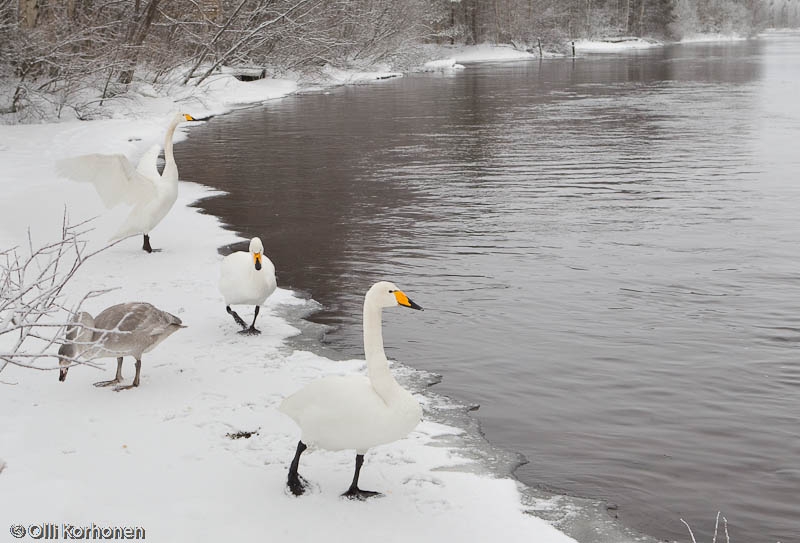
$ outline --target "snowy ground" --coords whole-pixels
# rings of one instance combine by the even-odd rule
[[[470,46],[459,45],[449,46],[437,46],[431,50],[431,55],[448,57],[459,63],[521,60],[538,58],[538,55],[519,50],[507,45],[500,45],[480,44],[482,45]]]
[[[733,35],[714,33],[708,33],[704,34],[693,34],[687,35],[681,38],[680,43],[717,42],[741,41],[749,39],[746,37],[737,35]]]
[[[631,38],[618,41],[602,40],[576,40],[574,44],[576,52],[585,53],[613,53],[641,49],[649,49],[655,47],[660,47],[665,44],[653,40],[638,38]]]
[[[663,47],[665,43],[653,39],[645,38],[632,37],[630,38],[612,38],[597,40],[577,40],[574,42],[576,52],[583,53],[618,53],[635,50],[644,49],[649,49],[657,47]],[[679,43],[717,42],[736,41],[746,40],[747,38],[736,35],[732,35],[713,33],[701,33],[684,36]]]
[[[300,472],[316,485],[314,492],[301,498],[288,497],[284,491],[287,468],[300,433],[295,424],[276,410],[281,399],[322,374],[364,372],[364,360],[335,362],[307,352],[291,352],[284,340],[297,333],[284,316],[306,302],[281,288],[272,296],[258,319],[263,335],[243,338],[226,312],[216,285],[221,258],[216,249],[236,239],[213,218],[187,205],[213,193],[200,185],[182,182],[178,203],[152,234],[153,246],[164,251],[148,255],[140,250],[141,238],[128,239],[87,262],[70,286],[66,299],[76,301],[87,289],[118,288],[85,305],[93,313],[122,301],[147,301],[180,317],[187,326],[143,358],[141,387],[119,393],[90,385],[113,374],[115,362],[106,359],[104,369],[73,367],[64,383],[57,382],[57,371],[34,371],[10,367],[0,375],[0,538],[14,542],[6,526],[56,524],[144,527],[149,542],[286,541],[495,541],[567,542],[573,540],[523,510],[516,481],[453,467],[472,462],[446,438],[461,431],[426,419],[407,439],[369,451],[361,477],[362,487],[383,491],[386,497],[359,504],[339,497],[352,478],[353,454],[318,451],[304,455]],[[57,159],[89,152],[123,152],[134,160],[150,145],[161,140],[167,112],[178,108],[199,117],[296,91],[297,82],[266,80],[245,84],[221,75],[199,94],[181,96],[179,104],[153,93],[119,109],[111,120],[0,127],[0,249],[23,243],[29,226],[35,243],[57,238],[64,205],[75,222],[97,215],[91,245],[98,247],[124,218],[124,210],[106,211],[91,187],[57,178],[52,168]],[[249,438],[232,439],[226,435],[240,431],[258,431]],[[127,381],[133,377],[132,362],[128,358],[122,371]],[[413,297],[414,285],[400,285]],[[55,368],[55,360],[41,363]]]

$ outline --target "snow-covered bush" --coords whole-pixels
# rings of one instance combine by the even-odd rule
[[[56,369],[57,365],[46,367],[36,364],[38,359],[56,356],[54,347],[63,343],[63,337],[71,316],[76,313],[85,300],[103,293],[105,291],[91,291],[70,308],[64,302],[64,289],[85,261],[109,246],[88,252],[84,236],[88,230],[86,222],[73,225],[69,225],[65,213],[60,239],[35,247],[29,235],[27,246],[0,250],[0,372],[10,365],[39,370]]]

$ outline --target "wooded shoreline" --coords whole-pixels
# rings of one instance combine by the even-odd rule
[[[749,36],[767,27],[795,27],[800,25],[800,3],[790,0],[519,0],[345,0],[338,2],[313,0],[70,0],[61,3],[44,0],[0,0],[0,113],[13,114],[23,120],[46,116],[45,110],[72,108],[78,118],[89,117],[91,108],[112,97],[124,95],[135,80],[154,85],[164,84],[199,85],[223,66],[257,67],[272,77],[319,72],[325,65],[345,69],[364,69],[380,66],[401,72],[426,61],[427,44],[504,44],[540,55],[551,53],[569,54],[571,40],[632,35],[644,38],[677,39],[697,32]]]

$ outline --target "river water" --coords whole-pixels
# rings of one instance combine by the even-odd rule
[[[363,294],[373,281],[390,278],[427,310],[410,318],[395,311],[385,313],[386,353],[408,365],[444,376],[436,391],[481,407],[474,414],[490,442],[529,459],[515,474],[531,486],[612,502],[625,525],[662,539],[690,540],[680,518],[690,523],[698,541],[711,541],[717,510],[727,517],[733,542],[800,542],[800,47],[800,33],[782,33],[750,41],[670,46],[646,51],[555,60],[475,64],[452,74],[425,74],[295,96],[209,120],[176,149],[182,177],[230,192],[200,204],[246,237],[259,235],[278,271],[278,284],[305,292],[323,306],[311,319],[329,327],[305,345],[338,358],[362,357],[360,322]]]

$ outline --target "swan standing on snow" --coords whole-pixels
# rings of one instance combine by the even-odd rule
[[[120,154],[113,155],[91,154],[65,159],[58,162],[57,169],[59,174],[72,180],[92,182],[106,207],[111,208],[123,202],[134,206],[126,220],[111,239],[115,240],[139,233],[143,234],[143,249],[149,253],[153,251],[150,245],[149,233],[166,215],[176,201],[178,193],[178,171],[173,152],[173,136],[177,126],[182,122],[196,120],[187,114],[178,113],[171,120],[165,136],[164,147],[165,166],[162,173],[158,174],[157,163],[160,147],[156,144],[144,154],[135,169],[127,158]]]
[[[333,451],[348,449],[356,449],[355,471],[351,486],[342,496],[362,500],[380,493],[358,489],[358,482],[364,454],[369,448],[401,439],[413,430],[421,419],[422,410],[416,399],[396,382],[390,371],[383,347],[382,332],[382,308],[399,305],[422,310],[391,282],[378,282],[371,287],[365,297],[363,312],[364,346],[368,375],[329,376],[313,382],[284,400],[278,409],[292,418],[300,426],[302,433],[289,471],[287,483],[289,490],[295,495],[303,495],[307,483],[298,473],[300,454],[310,445]]]
[[[59,381],[65,381],[70,362],[80,357],[88,360],[100,358],[117,357],[117,369],[115,379],[94,383],[95,386],[106,386],[119,383],[122,379],[121,370],[124,356],[134,356],[136,372],[132,385],[114,387],[118,391],[139,386],[142,354],[150,351],[162,341],[180,328],[185,328],[178,317],[158,309],[149,303],[135,302],[115,305],[103,310],[95,319],[87,312],[80,312],[73,320],[76,325],[68,328],[66,341],[58,350],[60,367]]]
[[[226,256],[222,262],[219,289],[225,300],[226,310],[242,328],[239,334],[255,335],[261,332],[254,327],[261,305],[277,288],[274,265],[263,253],[263,245],[259,237],[255,237],[250,240],[249,253],[238,251]],[[250,328],[230,306],[239,304],[255,305],[255,314]]]

